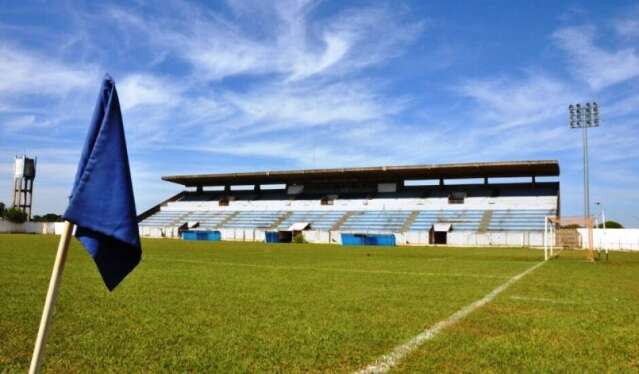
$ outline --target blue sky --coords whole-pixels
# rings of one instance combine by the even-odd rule
[[[34,206],[35,213],[63,211],[101,79],[106,71],[116,79],[123,110],[138,210],[146,209],[180,188],[159,180],[166,174],[373,165],[537,159],[559,159],[562,171],[561,184],[563,215],[582,213],[581,134],[567,127],[567,104],[596,100],[601,105],[601,128],[591,131],[591,198],[604,204],[608,216],[630,226],[639,227],[639,8],[636,2],[538,1],[433,2],[419,1],[310,1],[128,2],[0,2],[0,200],[9,203],[14,154],[38,155],[39,165]]]

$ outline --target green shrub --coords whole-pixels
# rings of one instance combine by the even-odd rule
[[[296,232],[292,239],[293,244],[294,243],[302,244],[306,242],[302,233],[303,232]]]
[[[27,214],[17,208],[13,207],[8,209],[4,211],[4,217],[9,221],[13,223],[24,223],[27,219]]]
[[[35,215],[32,217],[32,221],[35,222],[62,222],[63,220],[62,216],[52,213],[48,213],[41,216],[39,215]]]
[[[605,226],[606,228],[615,229],[619,229],[623,228],[623,225],[615,221],[607,221],[605,222]],[[599,224],[598,227],[599,228],[603,228],[604,226],[603,224]]]

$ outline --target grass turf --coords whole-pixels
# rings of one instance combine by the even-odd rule
[[[188,242],[171,240],[144,240],[143,263],[111,294],[107,292],[90,258],[75,240],[72,245],[47,347],[44,369],[51,372],[153,372],[162,371],[251,372],[348,372],[366,366],[374,359],[475,300],[542,259],[540,251],[516,249],[398,248],[344,247],[313,245],[268,245],[257,243]],[[637,371],[639,254],[612,254],[610,263],[586,264],[580,254],[566,253],[518,282],[494,301],[411,354],[398,368],[398,372],[503,370],[579,371],[609,367]],[[28,366],[58,239],[52,236],[0,235],[0,371],[23,372]]]

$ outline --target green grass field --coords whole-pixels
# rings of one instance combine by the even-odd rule
[[[511,278],[542,260],[541,250],[508,249],[406,248],[347,247],[303,244],[267,245],[258,243],[190,242],[171,240],[144,240],[142,264],[111,294],[106,290],[92,261],[76,241],[72,245],[48,342],[44,367],[47,372],[73,373],[78,372],[350,372],[367,366],[380,356],[485,295]],[[639,372],[639,253],[612,253],[609,262],[585,263],[583,253],[564,252],[560,258],[550,261],[517,282],[489,303],[413,351],[392,372]],[[0,372],[23,372],[27,371],[56,248],[57,237],[38,235],[0,235]]]

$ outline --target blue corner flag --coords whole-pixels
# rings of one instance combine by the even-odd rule
[[[120,106],[114,81],[107,74],[103,81],[77,171],[68,206],[63,217],[77,226],[75,235],[94,259],[107,288],[111,291],[134,269],[141,259],[141,246],[139,236],[135,204]]]

